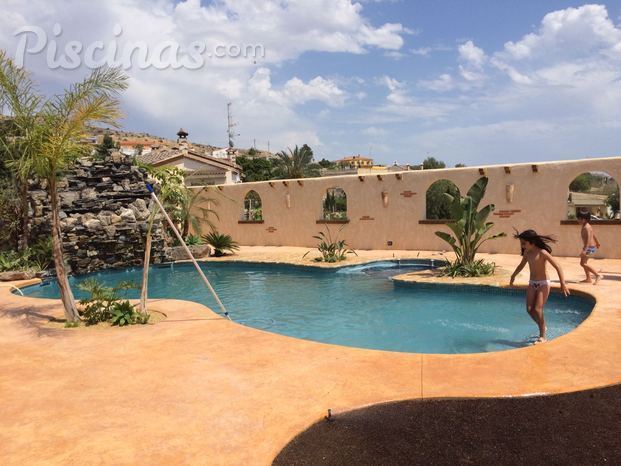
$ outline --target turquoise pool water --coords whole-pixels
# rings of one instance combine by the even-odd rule
[[[457,287],[449,285],[401,285],[391,281],[389,277],[415,269],[428,268],[428,262],[382,262],[333,270],[267,264],[229,263],[209,263],[202,266],[233,319],[241,324],[299,338],[348,346],[395,351],[429,353],[467,353],[496,351],[522,347],[531,344],[537,328],[525,311],[524,291],[496,289],[487,287]],[[217,306],[190,264],[151,268],[149,297],[154,298],[179,298],[202,303],[217,311]],[[555,338],[572,330],[587,317],[593,306],[593,301],[579,297],[564,298],[553,294],[545,308],[549,337]],[[77,298],[83,296],[75,285],[89,276],[111,285],[123,280],[141,281],[141,269],[123,269],[103,272],[71,279]],[[43,286],[34,286],[23,289],[25,295],[42,297],[59,297],[55,281]],[[131,291],[127,297],[137,298],[140,291]]]

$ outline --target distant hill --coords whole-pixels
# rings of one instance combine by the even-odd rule
[[[176,139],[170,139],[144,132],[137,132],[127,131],[120,129],[108,128],[90,127],[86,139],[93,144],[100,144],[107,132],[113,139],[117,143],[121,146],[132,147],[139,145],[144,147],[155,148],[161,149],[174,147],[178,144]],[[213,152],[223,148],[207,144],[203,144],[192,142],[188,137],[188,143],[192,150],[209,155]],[[273,157],[272,153],[265,151],[257,151],[255,157]],[[248,156],[250,149],[236,148],[239,156]]]

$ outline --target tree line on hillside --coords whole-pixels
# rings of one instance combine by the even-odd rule
[[[248,156],[238,156],[236,162],[243,170],[242,181],[247,182],[266,181],[276,179],[288,179],[318,177],[321,169],[333,170],[337,168],[337,163],[323,158],[319,162],[315,162],[312,149],[307,144],[277,153],[275,158],[266,158],[252,157],[256,153],[249,151]],[[418,170],[441,169],[446,168],[446,163],[433,157],[427,157],[420,166],[412,166],[411,170]],[[454,167],[466,167],[464,163],[458,163]]]

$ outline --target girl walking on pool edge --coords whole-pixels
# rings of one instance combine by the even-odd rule
[[[511,277],[510,286],[513,286],[516,277],[528,262],[530,272],[530,276],[526,299],[527,312],[539,327],[539,339],[534,343],[540,343],[546,341],[546,328],[543,309],[549,296],[550,290],[550,280],[547,275],[546,266],[548,262],[555,268],[558,274],[562,293],[566,296],[570,294],[565,283],[563,271],[551,255],[552,250],[549,243],[556,242],[552,237],[537,234],[534,230],[526,230],[514,236],[520,241],[523,258]]]
[[[580,283],[592,283],[596,286],[602,277],[600,273],[596,272],[594,268],[587,264],[589,257],[595,254],[597,250],[601,246],[596,236],[590,223],[591,215],[589,212],[579,212],[577,218],[582,226],[581,235],[583,246],[580,256],[580,264],[585,272],[587,278]],[[595,278],[593,283],[591,279],[591,273]]]

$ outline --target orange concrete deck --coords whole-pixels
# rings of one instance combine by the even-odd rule
[[[224,320],[200,304],[168,300],[153,301],[151,307],[166,312],[169,318],[155,325],[126,328],[54,329],[46,324],[50,316],[62,315],[59,301],[14,296],[6,284],[0,286],[0,453],[1,464],[171,464],[267,464],[294,435],[324,415],[329,407],[336,412],[385,401],[424,397],[483,396],[513,396],[571,391],[621,382],[621,307],[618,300],[621,289],[621,260],[595,260],[607,277],[597,287],[575,283],[583,278],[576,258],[561,258],[561,262],[572,290],[590,293],[598,300],[592,315],[573,332],[545,344],[503,352],[461,355],[425,355],[356,349],[301,340],[249,328]],[[234,259],[301,263],[305,248],[244,247]],[[501,283],[520,259],[515,255],[487,256],[503,268],[496,280]],[[392,257],[393,251],[361,251],[352,263]],[[417,251],[400,251],[395,257],[418,257]],[[427,251],[419,257],[438,257]],[[525,282],[524,271],[518,280]]]

